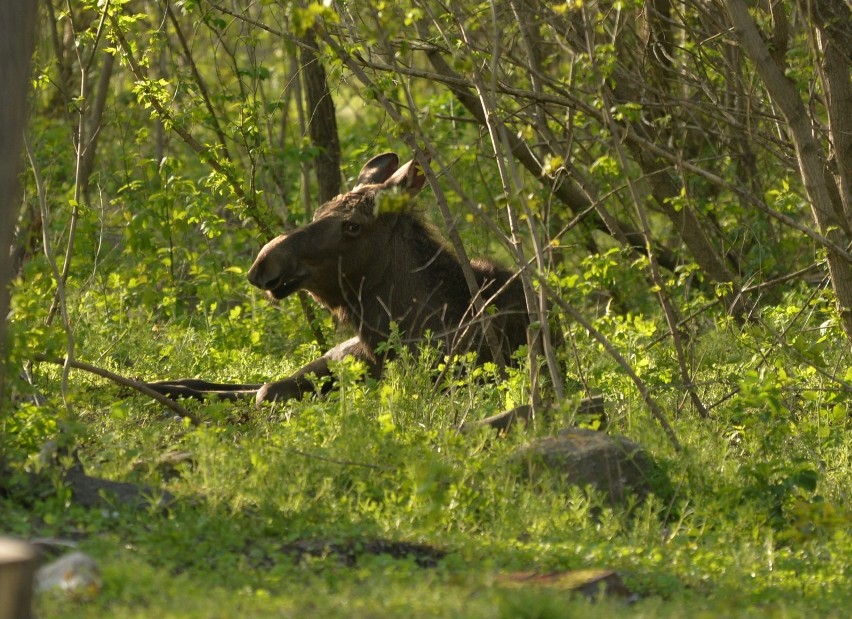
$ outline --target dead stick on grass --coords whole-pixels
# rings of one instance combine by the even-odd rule
[[[75,360],[68,360],[67,365],[72,368],[89,372],[110,380],[118,384],[132,388],[150,397],[175,412],[178,416],[188,418],[193,425],[201,425],[202,421],[199,417],[174,401],[156,391],[144,383],[118,375],[105,369],[83,362]],[[66,365],[66,359],[53,359],[41,354],[36,354],[35,359],[40,362],[50,363],[62,366]]]

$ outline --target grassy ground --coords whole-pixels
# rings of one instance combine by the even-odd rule
[[[806,424],[822,410],[838,412],[823,402],[792,417],[769,405],[768,379],[741,382],[741,393],[706,421],[685,412],[671,417],[684,451],[676,453],[615,368],[600,370],[612,431],[642,443],[666,472],[671,484],[643,503],[609,507],[591,490],[570,486],[556,474],[525,481],[511,461],[510,454],[531,437],[549,434],[574,422],[570,404],[553,422],[497,439],[486,432],[462,437],[452,429],[465,415],[486,416],[510,404],[524,392],[522,373],[501,384],[463,380],[436,394],[429,371],[402,359],[379,385],[361,385],[356,366],[339,367],[343,390],[331,396],[258,411],[247,404],[188,404],[210,422],[198,428],[169,417],[158,404],[77,373],[72,384],[80,456],[90,474],[137,483],[176,497],[167,510],[119,505],[91,511],[75,505],[60,483],[35,491],[18,483],[0,502],[0,523],[13,535],[72,538],[102,566],[103,588],[94,599],[75,600],[49,593],[37,599],[40,617],[666,617],[845,617],[852,602],[852,522],[848,505],[850,439],[843,420]],[[126,329],[119,343],[95,318],[78,328],[88,350],[113,351],[100,362],[131,376],[194,374],[232,380],[280,375],[317,353],[312,345],[298,346],[288,360],[269,352],[281,343],[269,342],[250,350],[227,347],[224,334],[201,329]],[[527,570],[542,573],[591,567],[615,569],[638,599],[633,605],[617,599],[592,602],[555,588],[506,589],[497,584],[501,575]],[[40,408],[20,407],[8,423],[20,452],[46,434],[65,409],[57,397]],[[192,455],[172,472],[156,465],[157,457],[171,450]],[[668,411],[677,410],[677,398],[656,391]],[[34,469],[34,455],[18,465]],[[706,345],[724,350],[724,340]],[[424,548],[442,554],[437,562]]]

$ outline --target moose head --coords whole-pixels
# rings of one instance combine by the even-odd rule
[[[399,218],[407,206],[385,207],[385,202],[403,202],[420,191],[426,179],[415,159],[399,167],[399,157],[394,153],[385,153],[372,158],[363,168],[353,189],[322,205],[316,212],[312,222],[292,232],[276,237],[262,248],[248,273],[249,282],[277,299],[282,299],[301,289],[307,291],[329,308],[342,307],[378,283],[378,279],[385,277],[388,265],[395,257],[388,252]],[[398,197],[385,200],[388,195]]]

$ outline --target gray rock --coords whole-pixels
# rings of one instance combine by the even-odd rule
[[[655,464],[640,445],[623,437],[609,435],[602,432],[576,428],[559,431],[558,435],[534,440],[520,448],[515,459],[522,464],[525,474],[532,477],[544,469],[560,472],[570,484],[584,486],[589,485],[605,493],[612,503],[622,502],[632,493],[643,499],[650,491],[652,479],[659,474]]]

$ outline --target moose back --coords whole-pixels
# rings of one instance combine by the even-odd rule
[[[357,334],[286,378],[264,384],[219,384],[193,378],[149,383],[156,391],[172,398],[213,396],[224,400],[252,396],[259,402],[300,398],[315,391],[316,378],[331,377],[329,362],[351,356],[365,362],[372,377],[378,378],[389,353],[378,354],[378,345],[388,340],[394,324],[404,344],[416,352],[419,343],[428,340],[448,354],[477,351],[479,362],[493,360],[496,348],[505,360],[525,341],[528,319],[522,286],[511,272],[488,260],[475,259],[469,263],[479,289],[475,302],[458,258],[414,207],[413,199],[423,186],[426,178],[415,159],[400,166],[396,153],[384,153],[373,158],[362,168],[355,187],[319,207],[311,223],[270,241],[262,248],[248,273],[249,282],[277,300],[303,289]]]

